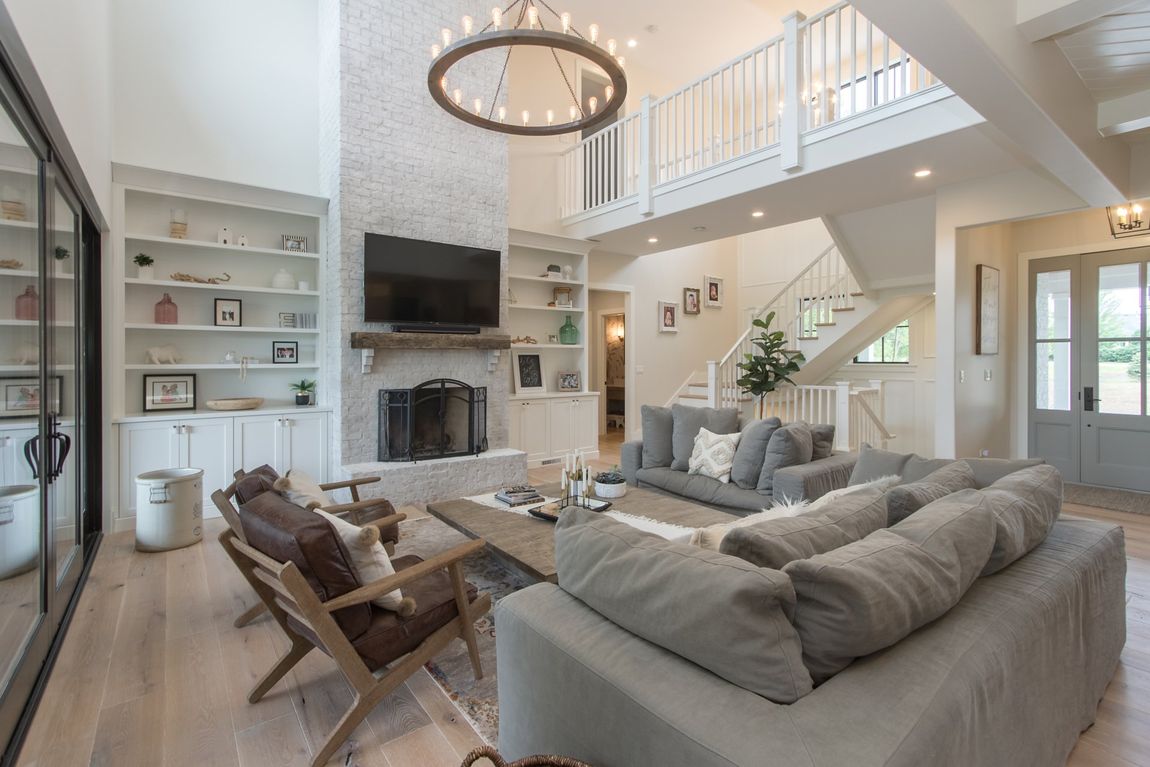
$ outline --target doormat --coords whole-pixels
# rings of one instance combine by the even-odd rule
[[[1145,493],[1077,484],[1065,483],[1064,488],[1064,502],[1082,505],[1098,507],[1118,511],[1150,515],[1150,493]]]

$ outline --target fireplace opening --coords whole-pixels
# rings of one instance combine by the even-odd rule
[[[380,390],[380,407],[379,460],[385,462],[426,460],[478,454],[487,450],[486,419],[486,387],[473,387],[454,379],[434,379],[410,389]]]

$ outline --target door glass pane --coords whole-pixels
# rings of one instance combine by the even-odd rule
[[[1043,272],[1036,275],[1035,311],[1036,323],[1036,339],[1070,338],[1071,303],[1071,273],[1068,269],[1059,271]]]
[[[44,445],[39,433],[40,393],[39,375],[42,291],[40,280],[38,187],[40,163],[8,117],[0,109],[0,358],[6,372],[0,374],[0,491],[0,625],[0,686],[6,686],[44,609],[40,596],[42,532],[40,483],[32,471],[38,454],[42,458]]]
[[[1104,413],[1141,415],[1141,380],[1138,362],[1142,346],[1141,342],[1099,342],[1098,347],[1098,380],[1099,388],[1096,396],[1100,399],[1098,411]]]
[[[50,487],[49,502],[54,521],[55,559],[57,582],[61,580],[75,555],[78,538],[78,474],[73,446],[76,442],[77,408],[78,390],[76,372],[76,341],[77,291],[76,265],[80,257],[78,215],[67,198],[57,188],[53,194],[51,245],[52,291],[50,324],[52,356],[49,361],[49,380],[56,383],[48,408],[56,414],[52,448],[56,466]]]
[[[1036,408],[1041,409],[1070,411],[1071,397],[1070,342],[1047,342],[1035,344],[1035,380]]]
[[[1138,263],[1101,266],[1099,270],[1098,307],[1098,338],[1138,338],[1141,334],[1141,310],[1140,301],[1141,289]]]

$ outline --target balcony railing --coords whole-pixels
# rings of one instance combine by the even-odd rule
[[[560,214],[564,219],[620,201],[637,199],[640,213],[651,213],[654,187],[760,151],[778,153],[784,170],[800,169],[802,137],[810,132],[910,96],[939,83],[935,77],[849,3],[841,3],[807,19],[797,12],[784,19],[784,34],[766,42],[662,98],[643,97],[640,109],[576,144],[562,154],[560,172],[563,191]],[[797,108],[789,103],[788,93],[799,93]]]

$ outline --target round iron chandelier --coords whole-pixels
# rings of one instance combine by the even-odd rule
[[[433,99],[446,111],[464,122],[493,131],[524,136],[550,136],[580,131],[600,125],[624,105],[627,89],[623,57],[616,54],[616,41],[612,38],[600,47],[598,25],[590,24],[587,37],[572,25],[570,13],[556,13],[545,0],[515,0],[505,7],[492,8],[490,22],[474,32],[474,21],[469,15],[462,18],[462,36],[456,41],[450,28],[442,28],[440,42],[432,46],[432,62],[428,72],[428,88]],[[508,114],[506,103],[506,77],[512,51],[521,45],[549,49],[568,91],[565,97],[570,103],[558,123],[555,109],[533,116],[526,109],[514,117]],[[462,88],[451,86],[451,68],[471,55],[497,48],[507,48],[500,75],[488,101],[482,95],[465,94]],[[598,66],[611,81],[604,91],[605,101],[601,106],[594,96],[582,105],[559,59],[558,51],[571,53]],[[545,25],[540,7],[554,18]]]

